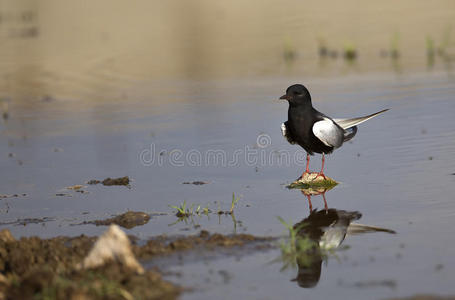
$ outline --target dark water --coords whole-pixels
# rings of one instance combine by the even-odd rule
[[[297,177],[303,169],[304,152],[284,141],[278,128],[286,116],[287,104],[276,100],[288,85],[302,79],[274,78],[250,80],[247,85],[240,80],[161,82],[156,84],[157,94],[149,100],[102,102],[86,105],[59,99],[36,100],[32,109],[11,102],[9,116],[0,126],[1,194],[27,194],[0,200],[1,222],[8,223],[27,218],[47,218],[45,222],[25,225],[5,224],[0,227],[10,229],[15,237],[34,235],[49,237],[60,235],[99,234],[106,228],[90,225],[74,225],[83,221],[104,218],[130,210],[168,213],[152,217],[148,224],[126,231],[144,238],[160,234],[193,234],[202,229],[226,234],[238,232],[272,236],[284,235],[284,228],[276,216],[296,223],[309,215],[307,198],[299,191],[286,189],[285,185]],[[326,299],[335,295],[342,298],[371,299],[425,293],[453,294],[455,271],[453,229],[455,210],[455,161],[454,82],[447,74],[434,72],[415,75],[374,75],[341,79],[303,80],[313,95],[313,103],[320,110],[333,117],[362,116],[388,107],[392,110],[361,125],[355,138],[326,159],[326,174],[342,183],[326,194],[329,208],[361,212],[362,218],[357,222],[393,229],[397,234],[375,233],[347,236],[343,244],[351,247],[323,262],[321,277],[315,288],[301,289],[293,279],[297,270],[280,271],[280,264],[269,263],[280,254],[278,250],[207,260],[201,259],[185,262],[183,266],[169,262],[166,269],[181,272],[183,277],[168,277],[181,284],[196,287],[196,292],[183,295],[187,299],[248,297],[254,299],[296,298]],[[232,193],[240,197],[235,212],[235,223],[230,216],[208,215],[179,222],[169,205],[178,205],[183,202],[225,210],[230,208]],[[61,189],[93,179],[126,176],[132,178],[131,188],[121,187],[87,186],[85,194]],[[312,200],[313,208],[323,209],[322,196],[314,196]],[[275,161],[277,151],[290,158],[290,163]],[[320,156],[314,156],[310,168],[317,170],[320,166]],[[195,179],[209,183],[201,186],[181,184]],[[59,193],[68,193],[73,197],[54,196]]]

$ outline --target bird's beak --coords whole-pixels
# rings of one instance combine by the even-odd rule
[[[279,99],[284,100],[289,100],[289,97],[286,95],[281,96]]]

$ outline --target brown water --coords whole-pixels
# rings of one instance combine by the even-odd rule
[[[279,127],[286,117],[287,104],[275,101],[292,82],[303,82],[311,90],[316,108],[334,117],[358,116],[391,107],[390,111],[360,126],[357,137],[327,158],[327,174],[342,183],[325,195],[330,208],[362,212],[360,223],[394,229],[398,234],[376,233],[348,236],[343,244],[351,247],[329,258],[314,289],[301,289],[293,279],[297,270],[280,271],[280,264],[269,264],[279,254],[278,250],[235,257],[225,256],[210,258],[192,256],[182,265],[171,259],[157,264],[183,275],[169,278],[181,284],[196,287],[196,292],[185,294],[184,298],[251,298],[255,299],[296,298],[326,299],[335,296],[343,298],[374,299],[423,293],[454,294],[453,223],[455,208],[453,200],[455,163],[454,83],[451,69],[453,38],[450,28],[455,12],[452,1],[412,1],[367,3],[351,1],[342,4],[294,1],[242,2],[142,2],[126,7],[120,2],[92,3],[51,1],[5,2],[0,6],[1,18],[0,76],[1,108],[5,116],[0,126],[0,193],[19,196],[0,200],[0,220],[16,237],[34,235],[48,237],[60,235],[99,234],[106,228],[77,224],[133,210],[155,213],[147,224],[126,231],[144,238],[160,234],[193,234],[203,229],[221,233],[246,232],[258,235],[284,236],[284,229],[277,216],[296,223],[309,215],[307,199],[300,191],[285,188],[303,169],[304,152],[282,139]],[[233,194],[240,197],[234,220],[229,216],[208,215],[178,222],[170,206],[185,202],[228,211]],[[88,186],[83,194],[63,188],[91,180],[127,175],[133,179],[131,187]],[[427,55],[426,36],[430,36],[445,53],[435,54],[433,64]],[[338,53],[337,59],[317,55],[319,38]],[[341,57],[345,44],[355,45],[359,57],[350,63]],[[399,58],[381,57],[381,50],[389,50],[399,49]],[[313,208],[324,208],[321,196],[312,197]],[[195,179],[209,182],[201,186],[181,184]],[[314,156],[310,168],[318,170],[321,157]],[[24,226],[20,224],[27,218],[46,218]],[[277,151],[289,158],[289,162],[277,160]]]

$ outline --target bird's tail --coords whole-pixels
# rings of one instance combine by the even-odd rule
[[[390,229],[373,226],[366,225],[355,223],[351,223],[348,228],[347,230],[347,234],[352,235],[364,233],[375,232],[383,232],[393,234],[397,233],[395,231]]]
[[[337,119],[333,119],[337,124],[345,130],[347,130],[368,120],[380,114],[389,110],[390,109],[385,109],[375,113],[361,117],[346,119],[340,119],[342,118]],[[355,129],[354,131],[354,135],[357,130]],[[345,136],[345,140],[346,142],[346,138]]]

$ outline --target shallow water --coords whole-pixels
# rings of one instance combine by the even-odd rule
[[[310,215],[308,199],[299,191],[285,188],[304,170],[305,152],[283,140],[279,127],[287,115],[287,104],[276,100],[291,83],[302,82],[310,89],[315,107],[333,117],[361,116],[387,108],[391,110],[361,125],[355,138],[326,159],[326,174],[341,183],[325,194],[329,208],[361,212],[359,223],[389,228],[397,234],[378,232],[347,236],[342,245],[350,247],[331,256],[323,263],[321,276],[314,288],[300,288],[295,280],[297,269],[280,270],[280,263],[269,263],[279,256],[279,249],[264,251],[240,251],[238,255],[192,253],[184,263],[174,257],[143,263],[162,268],[174,282],[196,289],[183,295],[184,299],[242,298],[261,299],[325,299],[335,296],[345,299],[376,299],[420,293],[455,294],[453,247],[455,172],[455,113],[454,45],[451,27],[455,14],[452,1],[389,1],[364,4],[354,0],[336,4],[317,1],[213,2],[198,0],[185,5],[177,1],[139,1],[127,6],[120,1],[99,2],[90,6],[78,2],[47,0],[37,1],[3,1],[0,10],[0,127],[0,195],[18,196],[0,199],[0,229],[7,228],[16,236],[98,235],[107,228],[80,222],[104,219],[131,210],[151,213],[149,223],[125,231],[144,239],[161,234],[174,235],[196,234],[202,229],[223,234],[240,233],[279,237],[287,235],[277,216],[294,224]],[[170,205],[207,206],[213,211],[229,210],[233,193],[240,198],[232,216],[212,213],[179,221]],[[126,176],[132,178],[131,187],[87,185],[87,180]],[[352,62],[343,58],[343,52],[352,45],[359,54]],[[324,209],[322,196],[312,196],[312,208]],[[337,58],[320,56],[321,46],[336,52]],[[311,159],[312,170],[320,168],[320,155]],[[64,189],[80,183],[86,193]],[[204,185],[182,184],[202,180]]]
[[[284,186],[297,177],[304,167],[304,153],[295,146],[289,145],[281,136],[279,125],[286,118],[287,104],[276,100],[291,79],[252,80],[247,89],[238,81],[187,82],[189,89],[204,91],[189,103],[167,101],[156,113],[154,103],[119,102],[69,109],[57,100],[39,102],[34,111],[12,106],[9,119],[2,124],[0,152],[4,154],[0,160],[3,177],[0,186],[2,194],[28,194],[0,200],[2,220],[6,224],[24,218],[50,218],[45,222],[25,225],[4,224],[16,237],[34,235],[45,237],[60,235],[99,234],[106,228],[92,225],[72,225],[133,210],[168,213],[154,216],[147,224],[126,231],[144,238],[160,234],[193,234],[202,229],[222,233],[245,232],[257,235],[284,236],[284,229],[277,216],[295,223],[309,215],[307,198],[299,190],[289,190]],[[320,281],[314,289],[302,289],[293,280],[296,270],[279,271],[281,265],[268,263],[279,255],[278,250],[249,254],[238,258],[224,257],[203,263],[199,260],[166,266],[169,270],[182,272],[182,277],[170,278],[183,285],[198,287],[194,293],[185,294],[183,298],[213,298],[216,294],[231,298],[238,294],[260,299],[282,297],[295,298],[310,294],[312,299],[324,299],[334,294],[347,298],[376,299],[391,296],[404,296],[420,292],[445,294],[454,293],[453,284],[455,265],[451,249],[455,246],[452,238],[455,209],[453,198],[455,175],[455,125],[453,121],[455,84],[445,73],[423,73],[418,75],[353,77],[341,80],[333,79],[306,80],[316,107],[333,117],[359,116],[387,108],[392,110],[361,125],[355,138],[327,158],[325,173],[342,183],[326,193],[328,207],[363,213],[359,223],[394,229],[398,234],[370,233],[347,237],[343,243],[351,248],[338,253],[339,261],[332,256],[323,264]],[[235,209],[235,223],[230,216],[209,215],[178,222],[169,206],[182,203],[208,205],[213,210],[230,208],[232,193],[241,198]],[[124,187],[86,186],[86,194],[64,190],[73,197],[55,196],[63,188],[91,180],[126,175],[132,178],[131,188]],[[290,157],[291,163],[267,160],[278,150]],[[313,208],[323,209],[322,196],[313,196]],[[320,156],[313,156],[310,168],[317,170],[320,165]],[[199,186],[181,183],[196,180],[209,182]],[[216,162],[210,151],[221,153]],[[221,270],[223,275],[211,275]],[[154,148],[155,160],[150,155]]]

